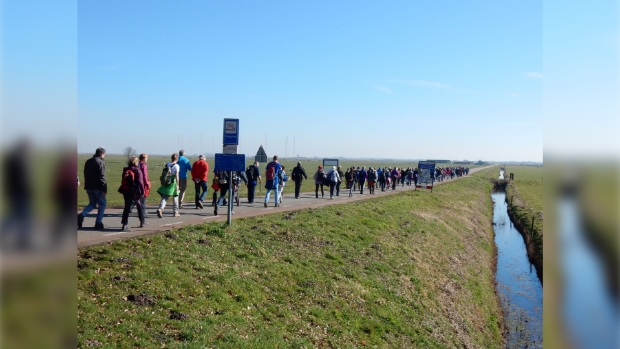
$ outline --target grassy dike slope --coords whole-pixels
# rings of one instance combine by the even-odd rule
[[[163,234],[89,247],[78,251],[78,340],[81,347],[97,341],[105,346],[129,347],[234,348],[356,347],[497,348],[502,347],[501,312],[494,289],[494,251],[491,217],[490,182],[482,175],[440,185],[434,192],[410,192],[351,203],[236,220],[230,229],[218,223],[189,227],[171,232],[178,236],[167,237]],[[155,303],[141,305],[125,300],[129,294],[148,294]],[[113,280],[117,275],[127,279],[123,281]]]

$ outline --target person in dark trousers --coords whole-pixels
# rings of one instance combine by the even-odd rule
[[[364,166],[358,172],[357,178],[360,191],[360,194],[363,194],[364,185],[366,181],[367,177],[367,173]]]
[[[125,204],[121,219],[122,229],[124,231],[130,231],[128,223],[128,217],[133,203],[136,207],[138,212],[138,216],[141,224],[141,228],[145,226],[144,211],[141,200],[144,195],[144,181],[142,172],[139,167],[139,161],[137,157],[133,156],[128,162],[127,167],[123,168],[123,177],[129,171],[133,173],[133,180],[128,175],[126,183],[121,182],[121,186],[118,191],[123,195]]]
[[[196,209],[204,209],[203,201],[208,192],[208,176],[209,168],[208,164],[205,160],[205,156],[201,154],[196,162],[192,165],[191,176],[192,174],[192,179],[195,185],[195,205]]]
[[[324,180],[326,176],[326,175],[323,169],[323,166],[318,166],[318,169],[314,175],[313,178],[315,181],[315,194],[316,198],[318,198],[318,194],[319,186],[320,186],[322,197],[324,197]]]
[[[339,196],[340,187],[343,179],[344,179],[344,174],[341,169],[341,168],[340,164],[337,168],[338,177],[339,179],[337,183],[336,184],[336,196]]]
[[[102,221],[107,203],[106,197],[107,193],[106,165],[104,160],[106,152],[104,148],[98,148],[92,158],[86,161],[84,168],[84,188],[87,192],[89,200],[89,203],[78,216],[78,228],[81,228],[83,223],[84,217],[88,215],[97,205],[98,207],[98,211],[94,229],[103,229],[105,227]]]
[[[300,190],[302,183],[303,179],[307,179],[307,176],[305,170],[302,166],[302,162],[298,162],[296,167],[293,169],[292,174],[292,179],[294,180],[295,186],[295,199],[299,199],[300,195]]]
[[[249,166],[246,170],[246,177],[248,181],[247,183],[248,195],[248,202],[252,204],[254,203],[256,185],[259,183],[262,183],[259,167],[259,162],[255,161],[253,165]]]
[[[0,248],[4,251],[14,247],[7,244],[8,235],[14,234],[17,239],[17,248],[21,250],[27,250],[31,248],[31,240],[33,213],[33,204],[32,195],[34,192],[33,183],[29,179],[29,173],[33,170],[30,166],[31,161],[31,146],[28,140],[23,139],[17,143],[14,147],[3,159],[3,180],[4,192],[6,196],[6,209],[3,213],[2,224],[0,227],[0,233],[2,237]],[[75,196],[72,196],[73,206],[75,208]],[[70,167],[69,171],[75,171],[77,167]]]
[[[232,189],[233,184],[229,182],[229,177],[230,171],[221,171],[215,170],[217,171],[220,190],[220,195],[215,205],[214,211],[214,215],[217,216],[218,214],[218,205],[222,205],[226,206],[227,204],[226,196],[229,189]],[[235,212],[230,212],[233,213]]]

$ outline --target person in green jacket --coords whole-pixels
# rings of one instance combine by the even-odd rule
[[[157,213],[158,218],[162,218],[164,208],[170,196],[174,197],[173,198],[173,217],[180,217],[179,210],[179,203],[178,199],[180,190],[179,185],[179,165],[177,164],[178,160],[178,154],[174,153],[171,157],[171,162],[166,164],[167,167],[170,167],[170,175],[172,180],[170,184],[166,185],[161,185],[157,191],[161,195],[161,199]]]

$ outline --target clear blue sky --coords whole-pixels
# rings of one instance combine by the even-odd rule
[[[63,135],[66,140],[77,130],[77,150],[90,152],[99,145],[116,152],[128,144],[147,152],[171,153],[177,150],[179,135],[183,134],[183,146],[191,152],[199,152],[202,133],[204,153],[220,142],[223,117],[241,118],[241,151],[251,155],[263,143],[269,154],[284,154],[285,138],[289,137],[289,155],[293,155],[293,137],[296,141],[295,153],[305,156],[330,156],[512,160],[542,160],[543,1],[483,2],[326,2],[238,2],[234,4],[200,1],[27,1],[7,0],[2,2],[2,82],[3,142],[24,131],[37,140]],[[507,129],[521,136],[519,147],[504,147]]]
[[[191,153],[204,151],[221,148],[222,118],[240,118],[240,152],[253,155],[261,143],[269,155],[285,155],[285,138],[289,137],[288,155],[293,155],[293,138],[296,153],[302,156],[326,156],[508,160],[542,161],[542,98],[543,30],[541,1],[487,2],[367,2],[353,1],[325,2],[239,2],[233,3],[197,1],[81,1],[78,7],[78,150],[89,152],[101,144],[116,153],[128,144],[144,152],[169,154],[177,150],[181,136],[184,148]]]

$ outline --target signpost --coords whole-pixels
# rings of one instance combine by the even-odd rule
[[[258,150],[255,157],[255,161],[258,161],[260,165],[260,163],[266,163],[268,160],[267,154],[266,153],[262,145],[261,145]],[[259,192],[262,192],[262,185],[260,185],[259,188]],[[260,172],[260,167],[259,170]]]
[[[229,171],[228,186],[228,225],[230,226],[232,222],[233,192],[234,188],[233,181],[233,171],[244,171],[245,167],[245,154],[237,154],[237,147],[239,143],[239,119],[224,119],[223,132],[223,154],[215,154],[215,171]]]
[[[223,145],[239,145],[239,119],[224,119],[223,140]]]
[[[421,188],[423,183],[425,184],[427,189],[433,190],[434,182],[434,174],[436,162],[432,161],[420,161],[418,164],[418,169],[420,176],[416,188]]]
[[[323,168],[326,169],[328,165],[329,166],[334,166],[338,167],[339,165],[339,160],[337,159],[323,159]]]

